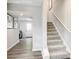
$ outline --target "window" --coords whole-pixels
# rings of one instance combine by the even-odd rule
[[[27,31],[30,31],[31,33],[32,27],[32,23],[30,22],[26,24],[27,26]]]
[[[9,15],[7,15],[7,28],[9,29],[13,28],[13,17]]]

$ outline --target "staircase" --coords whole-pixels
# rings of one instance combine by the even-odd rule
[[[50,56],[50,59],[70,59],[70,55],[66,50],[66,48],[63,43],[60,37],[53,24],[51,23],[53,22],[48,22],[47,25],[47,36],[48,38],[47,43]]]

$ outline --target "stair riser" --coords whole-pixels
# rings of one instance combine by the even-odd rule
[[[54,30],[50,29],[48,29],[47,32],[53,31],[51,32],[56,32],[55,28]]]
[[[60,37],[58,36],[48,36],[48,38],[55,39],[60,39]]]
[[[53,25],[52,25],[47,25],[47,27],[51,27],[49,26],[54,27]]]
[[[56,37],[52,38],[46,38],[49,40],[62,40],[58,37],[59,38]]]
[[[57,30],[54,28],[49,28],[46,30]]]
[[[52,24],[47,24],[47,26],[55,26]]]
[[[56,30],[54,29],[48,29],[47,32],[51,31],[56,32]]]
[[[49,35],[46,37],[60,37],[58,34],[56,35]],[[52,34],[51,32],[50,34]],[[54,33],[53,32],[53,34],[54,34]]]
[[[52,25],[47,25],[47,27],[55,27]]]
[[[56,31],[51,30],[48,30],[49,32],[46,33],[52,34],[51,33],[59,33]],[[51,32],[50,31],[53,31]]]
[[[55,26],[51,25],[47,25],[47,27],[51,27],[55,28]]]
[[[47,33],[48,37],[50,35],[58,35],[58,33]]]
[[[62,47],[58,48],[49,48],[49,51],[55,53],[53,52],[61,51],[65,51],[67,49],[64,47],[60,48]]]
[[[46,27],[49,29],[55,29],[55,27]]]
[[[53,25],[51,22],[49,23],[46,24],[48,25]]]
[[[54,56],[50,56],[50,59],[63,59],[70,58],[70,55],[65,54],[65,55]]]
[[[54,28],[47,28],[47,30],[57,30]]]
[[[62,44],[62,41],[58,42],[51,42],[53,41],[49,42],[46,44],[51,45],[57,45]]]
[[[48,33],[55,32],[57,31],[55,30],[47,30]]]

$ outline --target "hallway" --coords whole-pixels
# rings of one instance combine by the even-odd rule
[[[9,51],[8,50],[7,56],[8,54],[7,59],[42,59],[41,52],[32,52],[32,38],[26,38],[28,39],[24,38],[26,39],[20,40],[20,42]]]

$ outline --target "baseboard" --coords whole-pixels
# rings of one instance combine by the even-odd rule
[[[10,46],[7,50],[8,51],[21,41],[17,40],[14,44]]]
[[[66,34],[68,34],[70,36],[70,34],[71,32],[70,32],[62,25],[61,22],[58,20],[58,18],[54,15],[54,17],[56,17],[56,19],[52,20],[52,22],[54,25],[62,40],[63,40],[63,42],[66,47],[66,49],[70,53],[71,50],[70,50],[70,45],[66,44],[70,42],[66,42],[67,40],[70,40],[70,37],[65,37],[63,38],[63,35],[62,32],[66,32]],[[59,27],[58,27],[59,26]],[[67,39],[68,38],[68,39]],[[66,41],[65,41],[66,40]]]

